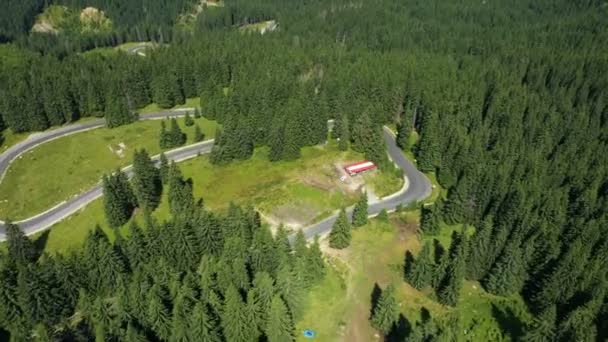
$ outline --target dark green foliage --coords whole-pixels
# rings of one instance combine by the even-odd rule
[[[351,225],[349,221],[346,213],[344,209],[342,209],[333,225],[332,230],[329,236],[329,243],[330,247],[338,249],[343,249],[349,246],[352,238],[351,233]]]
[[[246,311],[246,307],[240,294],[236,288],[232,285],[227,288],[225,298],[225,304],[221,321],[224,335],[228,341],[243,342],[250,341],[253,337],[252,330],[254,327],[252,323],[248,319]]]
[[[169,166],[169,162],[165,154],[161,152],[160,157],[159,171],[162,183],[165,185],[168,183],[169,177],[169,172],[170,168]]]
[[[409,144],[409,140],[411,132],[411,122],[409,118],[403,113],[400,121],[397,126],[397,133],[396,142],[399,147],[405,150],[410,148]]]
[[[530,327],[528,327],[522,339],[523,340],[533,342],[549,342],[555,340],[556,320],[556,315],[557,315],[555,306],[550,306],[536,317]]]
[[[131,123],[136,120],[136,114],[131,113],[125,96],[117,85],[110,86],[106,100],[105,115],[107,127],[112,128]]]
[[[437,205],[433,205],[429,207],[424,205],[421,211],[421,218],[420,222],[422,231],[426,234],[430,235],[434,235],[438,234],[440,229],[439,224],[438,210]]]
[[[8,256],[13,260],[20,263],[27,263],[34,262],[36,259],[38,254],[34,244],[21,230],[18,225],[16,225],[10,222],[6,222],[6,232],[8,248]]]
[[[405,274],[405,279],[414,287],[419,290],[431,284],[432,277],[435,270],[435,267],[432,254],[432,248],[431,243],[426,242],[415,260],[411,254],[406,255]]]
[[[193,136],[194,142],[201,142],[205,140],[205,136],[200,127],[197,123],[195,126],[194,133],[194,138]]]
[[[446,305],[455,306],[458,302],[462,285],[464,279],[466,263],[466,256],[468,252],[468,245],[467,238],[464,233],[459,233],[455,232],[452,236],[452,242],[449,253],[449,261],[442,280],[437,289],[437,295],[440,302]]]
[[[359,227],[367,224],[368,220],[368,200],[367,193],[364,192],[355,206],[353,210],[352,219],[352,225],[355,227]]]
[[[191,115],[190,116],[190,112],[186,112],[184,120],[184,124],[189,127],[194,125],[195,123]]]
[[[340,150],[344,151],[348,150],[349,146],[350,138],[350,129],[348,120],[348,116],[342,115],[336,122],[336,127],[334,127],[335,136],[339,139],[338,145]]]
[[[161,122],[161,127],[159,144],[162,149],[165,149],[177,147],[184,145],[186,142],[187,137],[185,133],[181,130],[175,118],[170,118],[170,128],[167,132],[166,126],[164,121]]]
[[[139,207],[143,208],[152,209],[156,208],[160,202],[160,198],[162,191],[162,184],[159,170],[154,165],[148,154],[144,149],[140,151],[136,151],[134,155],[133,169],[134,175],[132,181],[134,194],[136,196]]]
[[[371,319],[371,323],[374,328],[385,334],[388,334],[392,327],[397,321],[399,312],[399,308],[394,297],[394,289],[393,285],[389,285],[382,291],[377,304],[373,309]]]
[[[176,164],[173,162],[170,167],[168,185],[168,200],[171,213],[176,217],[186,215],[188,215],[194,211],[194,206],[195,206],[192,187],[192,183],[191,179],[184,180],[180,171]]]
[[[137,205],[135,196],[127,177],[122,171],[116,169],[115,173],[108,176],[104,175],[102,180],[103,186],[104,212],[109,226],[113,228],[119,227],[126,223],[130,218],[134,209]]]
[[[353,143],[353,149],[360,152],[364,153],[366,158],[367,159],[373,162],[381,169],[386,169],[390,165],[386,152],[386,144],[382,136],[382,130],[380,126],[372,122],[368,112],[365,112],[358,116],[351,130],[351,139]]]
[[[195,107],[194,112],[194,119],[197,119],[202,117],[201,113],[198,107]]]
[[[229,125],[220,134],[216,134],[215,141],[210,157],[210,161],[215,164],[225,164],[231,161],[248,159],[253,153],[253,139],[250,127],[241,122]]]
[[[279,295],[275,295],[271,302],[267,327],[265,332],[269,342],[275,341],[280,342],[294,341],[294,333],[295,327],[291,316],[285,304]]]
[[[526,275],[526,265],[523,252],[518,241],[511,241],[505,248],[490,272],[484,285],[488,291],[494,294],[506,296],[514,293],[518,293],[523,287]]]
[[[379,221],[384,222],[389,222],[389,218],[388,213],[386,210],[387,209],[384,209],[380,211],[376,217]]]

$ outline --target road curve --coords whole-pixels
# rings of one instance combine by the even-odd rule
[[[406,159],[400,149],[396,144],[394,134],[385,126],[384,133],[388,153],[393,162],[400,168],[404,170],[405,178],[404,187],[398,192],[370,205],[368,211],[369,216],[374,216],[384,209],[393,211],[398,204],[405,205],[422,200],[429,196],[432,190],[430,182],[426,176],[416,169],[413,163]],[[100,183],[92,189],[58,205],[43,213],[15,223],[19,225],[26,235],[31,235],[49,228],[54,224],[68,217],[102,195],[102,189]],[[0,171],[3,176],[13,160],[23,153],[45,142],[68,135],[104,126],[104,120],[101,119],[63,127],[55,130],[39,133],[10,148],[0,156]],[[214,142],[212,139],[173,150],[164,152],[169,160],[182,161],[210,152]],[[304,228],[304,236],[309,239],[329,233],[338,215],[334,215],[319,222]],[[159,119],[183,115],[188,109],[178,111],[170,111],[141,115],[139,119]],[[0,241],[6,240],[6,231],[4,225],[0,221]],[[123,169],[131,177],[130,166]],[[347,211],[352,214],[352,206]],[[294,238],[293,234],[290,239]]]

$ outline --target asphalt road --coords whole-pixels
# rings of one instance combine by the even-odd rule
[[[430,181],[407,159],[396,145],[394,135],[385,127],[384,135],[387,145],[387,151],[390,157],[396,165],[404,170],[406,179],[404,187],[398,192],[370,205],[368,212],[370,216],[374,216],[384,209],[390,211],[400,204],[405,205],[422,200],[430,195],[432,190]],[[27,236],[49,228],[54,224],[71,215],[102,195],[102,189],[100,183],[94,188],[54,207],[45,212],[30,218],[16,222]],[[100,119],[71,125],[49,131],[38,133],[13,146],[0,156],[0,174],[3,176],[13,160],[34,147],[43,143],[68,135],[104,126],[104,120]],[[213,139],[165,152],[168,159],[178,161],[189,159],[210,152],[213,145]],[[323,235],[329,233],[337,216],[335,215],[303,229],[305,236],[309,239],[317,235]],[[167,117],[184,115],[182,114],[189,109],[178,111],[169,111],[140,115],[140,120],[153,119],[161,119]],[[5,225],[0,221],[0,241],[4,241],[6,237]],[[124,169],[130,177],[130,166]],[[352,211],[352,207],[348,208],[349,216]]]

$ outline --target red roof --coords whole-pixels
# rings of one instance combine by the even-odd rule
[[[348,165],[344,167],[345,170],[350,173],[356,173],[376,168],[376,167],[372,162],[368,161],[361,161],[356,163]]]

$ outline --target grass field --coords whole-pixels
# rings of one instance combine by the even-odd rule
[[[186,102],[182,105],[177,105],[171,109],[188,108],[200,107],[200,97],[196,97],[194,98],[190,98],[186,99]],[[140,109],[138,109],[139,114],[140,113],[144,113],[157,112],[167,110],[167,109],[160,108],[156,103],[153,103]]]
[[[94,56],[98,55],[105,56],[110,56],[115,55],[122,51],[122,52],[126,52],[128,48],[135,46],[144,45],[148,46],[146,50],[149,48],[153,48],[157,46],[155,43],[149,42],[129,42],[113,47],[102,47],[96,48],[86,51],[81,54],[84,56]]]
[[[14,133],[10,128],[0,132],[0,154],[12,146],[26,139],[31,133]]]
[[[376,283],[383,289],[390,283],[396,285],[396,298],[403,314],[412,325],[420,319],[421,308],[427,308],[433,317],[441,319],[455,313],[460,317],[462,329],[458,341],[492,341],[513,340],[522,326],[522,322],[530,321],[530,317],[520,297],[504,298],[487,294],[478,283],[466,281],[463,287],[459,303],[456,308],[445,307],[434,301],[429,290],[421,292],[410,286],[403,279],[403,260],[407,248],[416,254],[421,247],[416,231],[418,223],[418,211],[391,215],[391,223],[382,223],[374,220],[369,224],[354,231],[351,247],[342,251],[328,250],[328,262],[332,264],[324,281],[313,289],[309,295],[307,309],[304,316],[297,325],[298,341],[307,341],[302,335],[303,329],[315,329],[319,341],[333,341],[364,342],[377,340],[376,332],[369,324],[372,291]],[[513,335],[503,335],[499,329],[509,327]]]
[[[142,121],[112,129],[101,128],[64,137],[41,145],[23,155],[12,163],[0,185],[0,217],[16,220],[28,217],[46,210],[60,202],[91,187],[98,182],[101,176],[117,168],[131,164],[133,152],[137,148],[146,148],[151,155],[161,152],[158,142],[160,127],[160,120]],[[211,138],[215,132],[216,126],[215,122],[201,118],[196,120],[203,130],[207,138]],[[185,127],[182,118],[178,119],[181,129],[188,134],[188,143],[192,143],[194,127]],[[120,154],[121,143],[126,146]]]
[[[294,161],[268,162],[266,148],[258,148],[251,159],[222,166],[210,165],[207,155],[180,163],[180,168],[185,177],[191,177],[193,181],[195,197],[203,198],[207,207],[214,210],[224,210],[231,201],[240,204],[252,204],[265,215],[273,214],[279,207],[298,217],[300,208],[308,208],[314,212],[306,218],[314,220],[327,215],[342,206],[353,204],[357,200],[357,195],[347,195],[336,189],[321,190],[317,186],[308,184],[310,179],[324,180],[327,176],[327,165],[338,160],[357,160],[361,156],[353,152],[342,152],[332,145],[324,147],[308,147],[303,149],[301,158]],[[113,237],[113,232],[107,228],[103,211],[103,199],[98,199],[79,212],[52,227],[46,234],[46,250],[51,253],[64,252],[72,248],[78,248],[95,225],[99,225]],[[169,218],[169,210],[167,201],[165,197],[154,215],[160,220]],[[134,219],[141,223],[142,219],[141,215],[135,214]]]

